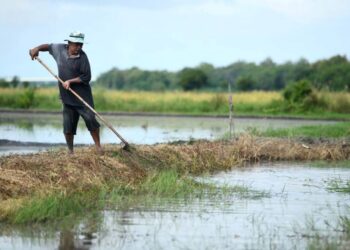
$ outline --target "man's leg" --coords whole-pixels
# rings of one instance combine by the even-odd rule
[[[68,148],[68,152],[71,154],[73,154],[73,147],[74,139],[74,135],[70,133],[66,133],[65,136],[66,141]]]
[[[92,111],[85,107],[78,110],[77,110],[84,120],[87,127],[90,132],[91,135],[95,144],[95,145],[97,152],[101,153],[103,152],[102,148],[100,144],[100,138],[99,129],[100,125],[96,119],[95,115]]]
[[[100,144],[100,139],[99,128],[96,129],[92,131],[90,131],[90,133],[94,141],[96,149],[98,152],[102,152],[102,148]]]
[[[74,136],[76,133],[77,126],[79,118],[79,114],[75,109],[74,107],[69,105],[63,104],[63,121],[64,133],[69,153],[72,154],[74,149]]]

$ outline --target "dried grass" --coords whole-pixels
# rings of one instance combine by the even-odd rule
[[[183,173],[201,173],[211,171],[231,169],[232,167],[241,166],[243,162],[256,162],[264,160],[274,161],[279,160],[296,160],[300,161],[315,160],[350,160],[350,146],[339,141],[327,142],[312,142],[307,145],[297,140],[262,138],[255,137],[248,135],[244,135],[231,141],[220,141],[212,142],[204,141],[187,144],[178,145],[162,144],[150,146],[137,146],[130,152],[124,151],[112,145],[105,146],[105,153],[101,155],[96,154],[92,148],[79,148],[73,156],[67,155],[65,150],[26,155],[13,155],[0,158],[0,197],[3,201],[10,198],[23,197],[30,195],[36,192],[66,191],[79,189],[84,190],[92,186],[103,185],[113,182],[127,183],[131,185],[139,183],[151,170],[174,169]]]

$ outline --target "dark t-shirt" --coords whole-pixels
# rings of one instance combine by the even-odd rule
[[[79,77],[82,82],[80,83],[72,83],[69,87],[73,90],[85,100],[89,105],[93,107],[93,101],[90,84],[89,83],[91,79],[91,73],[89,61],[85,53],[81,51],[79,57],[68,57],[68,45],[64,44],[49,44],[49,53],[52,55],[56,62],[58,67],[58,76],[64,81],[74,78]],[[74,106],[85,106],[82,102],[69,91],[63,88],[62,84],[60,82],[58,83],[60,94],[60,96],[63,103]]]

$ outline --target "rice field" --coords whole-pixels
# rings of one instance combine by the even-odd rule
[[[122,91],[102,89],[98,88],[93,90],[95,105],[97,111],[119,112],[145,112],[177,114],[202,115],[228,115],[229,111],[229,93],[191,92],[176,91],[168,92]],[[234,114],[237,115],[245,115],[264,116],[268,115],[275,116],[301,116],[313,118],[347,118],[350,108],[350,93],[346,92],[316,92],[317,103],[303,110],[299,110],[289,106],[283,99],[281,92],[271,91],[254,91],[252,92],[242,92],[232,93]],[[0,108],[25,109],[50,110],[61,110],[61,104],[57,87],[52,88],[0,88]]]

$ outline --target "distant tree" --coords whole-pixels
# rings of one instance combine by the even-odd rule
[[[184,68],[184,69],[180,71],[178,76],[179,78],[179,84],[185,91],[197,89],[201,88],[201,87],[206,85],[208,79],[206,74],[201,70],[200,69]]]
[[[10,84],[11,86],[15,88],[19,85],[20,81],[20,80],[18,76],[14,76],[11,81]]]
[[[346,89],[350,81],[350,64],[345,56],[337,55],[326,60],[322,60],[317,62],[313,64],[312,69],[313,67],[313,73],[311,77],[310,77],[316,87],[320,89],[325,88],[331,90],[337,90],[337,91]]]
[[[0,87],[5,88],[5,87],[9,87],[10,85],[10,83],[4,79],[0,78]]]
[[[28,81],[23,81],[22,84],[23,88],[28,88],[30,84]]]
[[[205,74],[209,75],[211,72],[215,70],[214,66],[212,64],[208,63],[201,63],[197,68],[197,69],[202,70]]]
[[[253,90],[256,84],[254,80],[250,77],[239,77],[236,82],[236,88],[241,91],[249,91]]]
[[[132,90],[171,90],[182,88],[186,90],[199,89],[203,89],[211,91],[227,91],[227,81],[236,82],[232,88],[245,91],[254,89],[263,90],[280,90],[286,87],[288,83],[304,80],[308,80],[313,86],[319,89],[323,88],[335,91],[350,91],[350,64],[345,56],[336,55],[328,59],[318,61],[314,63],[310,63],[305,59],[302,58],[298,61],[294,63],[290,61],[282,64],[276,64],[271,58],[267,58],[259,64],[242,61],[238,61],[223,67],[215,67],[209,63],[202,63],[194,68],[185,68],[178,72],[156,71],[146,71],[135,67],[125,70],[114,68],[100,75],[96,80],[96,84],[102,87]],[[16,86],[16,79],[12,79],[11,86]],[[7,85],[3,82],[2,85]]]
[[[309,79],[309,78],[312,73],[312,66],[306,59],[302,58],[295,64],[294,69],[294,80],[297,81],[305,79]]]
[[[276,65],[270,57],[266,58],[265,60],[260,63],[260,66],[267,67],[272,67],[276,66]]]

